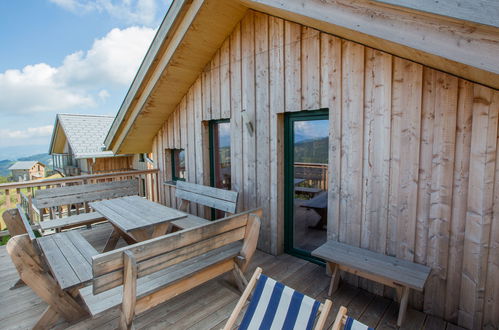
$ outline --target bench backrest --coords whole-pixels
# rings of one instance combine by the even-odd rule
[[[97,255],[92,258],[93,282],[93,293],[95,294],[106,291],[123,284],[124,280],[124,253],[132,254],[137,264],[137,279],[221,247],[231,244],[237,241],[244,241],[241,249],[240,256],[249,262],[256,247],[260,224],[261,208],[241,213],[209,223],[205,225],[169,234],[105,253]]]
[[[76,204],[114,198],[139,194],[139,187],[138,182],[135,178],[134,180],[127,180],[110,182],[93,184],[85,184],[73,186],[68,186],[46,189],[37,191],[35,197],[32,201],[33,205],[38,209],[55,207],[67,205]]]
[[[36,236],[32,228],[27,216],[21,206],[22,205],[17,205],[17,208],[9,209],[4,212],[2,216],[11,237],[24,234],[28,234],[29,239],[34,243],[36,239]]]
[[[176,188],[176,197],[186,201],[193,202],[201,205],[206,206],[232,214],[236,212],[237,206],[238,192],[211,187],[187,182],[181,181],[177,181]]]

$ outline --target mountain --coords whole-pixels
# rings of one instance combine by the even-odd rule
[[[4,147],[0,147],[0,160],[5,159],[15,160],[21,157],[27,157],[31,155],[35,155],[39,154],[46,153],[48,149],[47,144],[41,145],[17,146]]]
[[[0,176],[6,176],[10,175],[10,171],[8,169],[11,165],[15,163],[15,161],[9,160],[0,160]]]
[[[47,166],[50,166],[52,163],[52,156],[46,153],[43,153],[34,155],[31,156],[18,158],[19,161],[32,161],[30,160],[38,161],[42,163]]]
[[[310,139],[295,143],[294,148],[295,153],[294,156],[294,162],[313,163],[317,163],[328,164],[328,137],[318,139]]]

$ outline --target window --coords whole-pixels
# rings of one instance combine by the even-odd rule
[[[139,162],[145,162],[145,157],[143,153],[140,153],[139,156]]]
[[[179,180],[184,181],[185,181],[185,174],[186,170],[185,163],[185,150],[181,149],[172,149],[171,152],[172,174],[172,180],[175,181]]]
[[[210,146],[211,154],[210,152],[211,168],[211,184],[213,187],[231,190],[231,169],[230,146],[230,122],[227,120],[210,121]]]

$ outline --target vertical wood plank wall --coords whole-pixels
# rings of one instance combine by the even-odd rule
[[[330,124],[328,238],[428,265],[433,269],[424,296],[416,293],[410,300],[415,307],[469,328],[499,325],[499,168],[496,163],[498,134],[499,92],[401,58],[294,23],[260,13],[251,12],[237,25],[156,136],[153,153],[163,180],[171,179],[170,155],[165,149],[182,148],[186,150],[187,180],[202,184],[209,184],[207,120],[231,118],[232,187],[240,193],[240,210],[259,206],[265,210],[259,244],[261,249],[274,253],[282,252],[283,208],[282,188],[283,118],[285,112],[329,108]],[[174,187],[165,185],[160,194],[161,200],[172,207],[178,207]],[[384,293],[382,286],[359,280],[359,284],[378,294]],[[255,132],[251,135],[243,118],[252,120]],[[192,207],[191,212],[204,216],[204,209]]]

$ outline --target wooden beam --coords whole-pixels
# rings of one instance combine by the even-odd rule
[[[392,5],[404,7],[416,10],[472,22],[499,27],[499,2],[492,0],[376,0],[376,1]]]
[[[253,9],[261,11],[305,25],[405,58],[499,89],[499,58],[495,55],[499,53],[499,29],[495,27],[440,17],[423,12],[389,6],[365,0],[354,1],[340,0],[330,3],[319,0],[239,0],[244,4]]]
[[[116,153],[125,153],[125,150],[133,150],[137,152],[149,152],[152,145],[152,140],[161,126],[199,75],[237,23],[242,18],[246,11],[246,7],[239,3],[227,0],[217,1],[193,0],[169,38],[166,45],[157,51],[156,59],[157,64],[148,68],[149,72],[142,80],[143,87],[126,97],[132,99],[131,103],[124,104],[106,140],[106,145]],[[209,26],[209,30],[198,30],[198,26]],[[137,129],[138,126],[147,128],[147,130]]]

